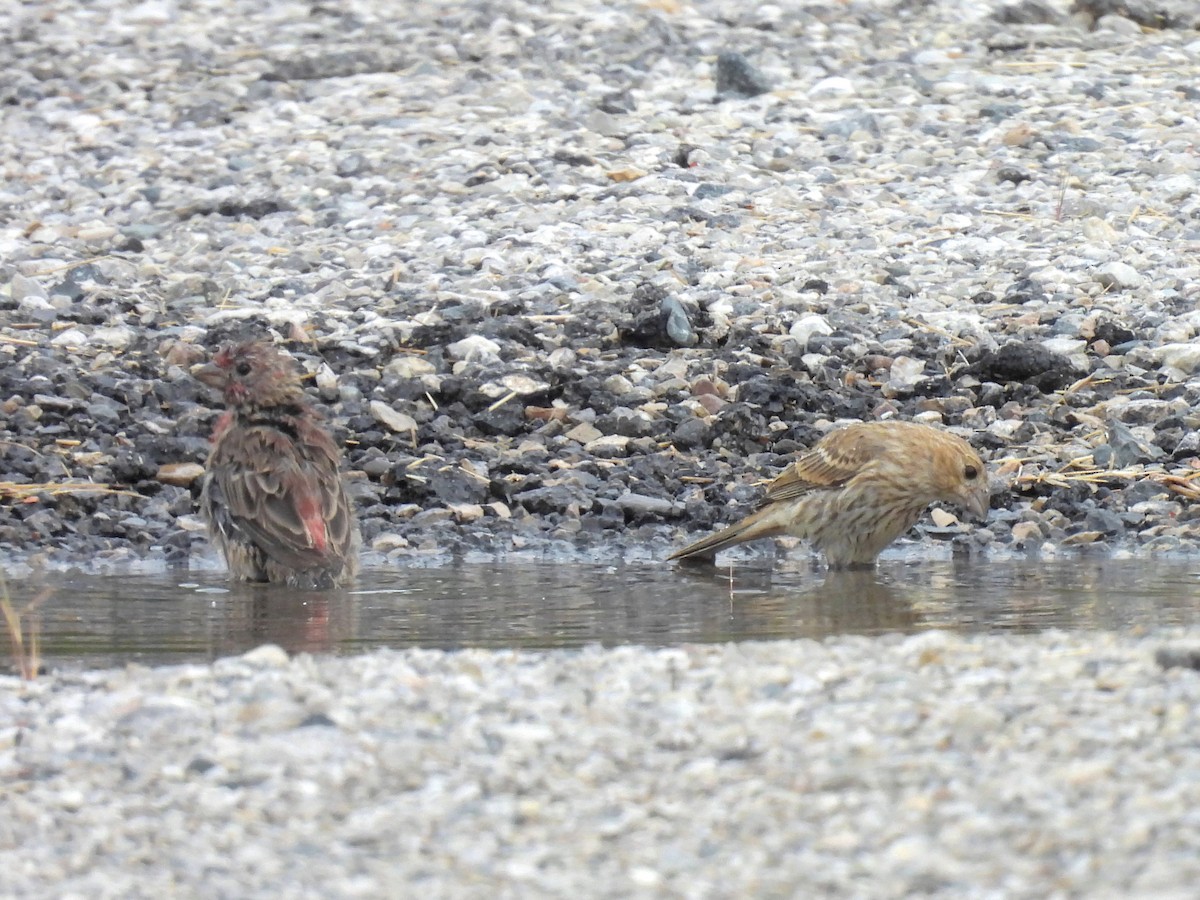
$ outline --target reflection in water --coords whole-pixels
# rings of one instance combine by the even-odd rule
[[[339,592],[313,592],[308,596],[272,585],[251,585],[221,607],[220,614],[210,617],[209,641],[213,657],[231,655],[265,643],[278,644],[292,652],[329,653],[357,640],[356,606],[351,597]]]
[[[884,562],[877,573],[833,573],[826,577],[798,562],[754,563],[730,568],[535,563],[517,560],[437,569],[378,570],[365,573],[355,589],[343,592],[298,592],[278,585],[234,585],[218,574],[144,577],[46,576],[8,584],[16,607],[48,587],[54,593],[39,606],[43,653],[49,665],[92,666],[208,660],[274,642],[293,652],[344,653],[375,647],[571,647],[591,643],[652,645],[907,632],[935,628],[963,631],[1034,631],[1046,628],[1126,629],[1200,622],[1200,594],[1195,563],[1140,560],[1062,561],[1054,563],[941,561],[932,563]]]
[[[733,571],[731,580],[729,570],[697,570],[690,566],[681,568],[680,576],[693,585],[699,594],[706,584],[725,588],[726,602],[714,635],[698,639],[714,641],[740,640],[786,636],[820,638],[835,634],[878,634],[893,631],[911,631],[920,627],[919,617],[914,610],[913,601],[920,593],[871,572],[833,572],[822,578],[819,572],[800,583],[782,582],[771,572]]]

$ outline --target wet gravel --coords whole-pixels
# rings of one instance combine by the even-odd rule
[[[1197,228],[1194,77],[1200,39],[1184,5],[1148,4],[1123,18],[1101,4],[864,2],[735,8],[712,4],[407,4],[402,18],[387,4],[113,2],[80,6],[54,1],[17,10],[12,39],[0,47],[3,181],[0,185],[0,555],[116,567],[141,559],[181,566],[207,550],[193,512],[214,406],[185,369],[228,337],[271,334],[301,357],[346,446],[370,565],[527,549],[604,557],[643,547],[658,555],[746,509],[767,477],[839,420],[901,415],[957,429],[993,462],[995,499],[986,528],[926,527],[961,552],[1036,553],[1050,545],[1188,552],[1197,544],[1190,479],[1198,459]]]

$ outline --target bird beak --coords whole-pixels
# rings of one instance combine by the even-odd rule
[[[985,482],[967,493],[962,498],[962,504],[974,519],[981,521],[986,520],[990,504],[990,493]]]
[[[222,388],[225,380],[225,376],[224,371],[213,363],[193,366],[190,370],[191,376],[204,384],[217,389]]]

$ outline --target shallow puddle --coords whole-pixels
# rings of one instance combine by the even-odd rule
[[[754,561],[727,568],[679,568],[658,564],[592,565],[516,561],[366,572],[354,590],[338,593],[300,593],[277,587],[233,585],[220,573],[106,577],[41,576],[7,583],[14,608],[21,609],[34,597],[42,597],[31,620],[39,628],[43,660],[48,666],[73,668],[209,660],[272,642],[293,652],[350,653],[374,647],[572,647],[590,643],[655,645],[902,632],[941,628],[965,632],[1038,630],[1047,628],[1124,630],[1200,622],[1200,562],[1125,559],[1093,561],[884,562],[875,574],[823,575],[797,563]]]

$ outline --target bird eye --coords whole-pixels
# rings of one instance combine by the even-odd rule
[[[964,469],[964,475],[966,479],[973,480],[979,475],[979,471],[977,467],[973,465],[967,465]]]
[[[246,376],[250,374],[252,370],[252,366],[249,362],[243,361],[236,366],[236,371],[239,376]]]

